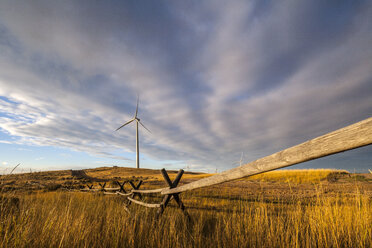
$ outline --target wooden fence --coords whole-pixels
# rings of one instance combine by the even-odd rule
[[[133,203],[147,207],[152,208],[158,208],[158,217],[162,214],[167,206],[170,200],[173,199],[176,201],[178,206],[188,218],[189,216],[185,210],[185,207],[180,198],[179,193],[165,194],[161,203],[157,204],[140,201],[142,199],[142,194],[160,194],[164,189],[164,188],[145,190],[141,190],[140,187],[143,182],[142,180],[136,185],[131,181],[125,181],[121,183],[117,181],[119,187],[115,188],[105,188],[106,183],[99,183],[100,188],[93,188],[93,185],[87,185],[87,189],[81,189],[81,191],[90,192],[102,192],[106,195],[116,195],[125,197],[128,201],[126,206],[124,206],[126,211],[129,212],[128,205]],[[162,169],[161,172],[165,181],[168,185],[170,189],[176,188],[181,179],[184,172],[181,168],[176,177],[173,181],[169,178],[168,174],[165,169]],[[127,192],[124,187],[127,182],[133,188]],[[140,199],[140,200],[135,200],[136,197]]]
[[[364,146],[372,144],[372,117],[332,132],[268,156],[230,170],[215,175],[210,177],[201,179],[178,187],[179,183],[184,171],[180,170],[176,176],[175,180],[171,181],[165,169],[160,170],[164,179],[169,187],[149,190],[141,190],[139,189],[142,184],[141,180],[138,185],[134,185],[132,181],[128,183],[132,186],[132,191],[126,192],[124,188],[125,182],[121,184],[118,181],[119,188],[105,188],[106,183],[100,185],[102,189],[94,189],[89,185],[87,191],[103,191],[105,194],[126,196],[129,202],[152,208],[158,208],[158,215],[161,215],[171,199],[174,199],[177,203],[179,208],[188,216],[179,194],[186,191],[210,186],[262,173],[312,160]],[[163,195],[163,199],[161,203],[157,204],[146,203],[135,199],[135,197],[142,199],[142,194],[155,194],[157,193]],[[114,192],[106,192],[108,191],[116,191]]]

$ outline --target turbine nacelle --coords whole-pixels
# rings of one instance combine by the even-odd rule
[[[137,105],[134,117],[132,117],[134,118],[130,120],[115,130],[116,131],[117,131],[123,127],[129,124],[135,120],[140,124],[141,124],[143,128],[145,128],[148,132],[152,133],[151,132],[148,128],[147,129],[137,116],[138,114],[138,108],[139,102],[139,98],[137,98]]]

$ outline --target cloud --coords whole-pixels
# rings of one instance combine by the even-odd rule
[[[117,6],[113,3],[64,1],[60,2],[41,1],[25,2],[3,1],[0,5],[0,75],[0,129],[18,139],[9,142],[32,145],[65,147],[103,157],[122,160],[128,159],[117,155],[118,151],[135,152],[135,129],[131,124],[115,133],[117,127],[132,118],[135,110],[136,94],[140,94],[140,118],[152,133],[140,130],[141,152],[151,159],[180,161],[201,168],[233,168],[243,152],[247,162],[371,116],[372,96],[371,7],[362,2],[330,4],[320,1],[287,1],[283,3],[270,3],[239,1],[207,1],[203,3],[163,2],[146,4],[126,2]]]

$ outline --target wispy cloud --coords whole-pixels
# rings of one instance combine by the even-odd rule
[[[134,152],[135,142],[134,127],[129,126],[117,132],[113,131],[134,114],[137,92],[141,99],[139,116],[153,133],[141,132],[141,152],[151,159],[180,161],[200,167],[223,168],[233,167],[243,151],[246,162],[371,116],[372,112],[372,59],[371,6],[365,2],[340,2],[336,5],[320,1],[286,1],[282,3],[256,1],[207,1],[201,4],[159,2],[146,4],[127,2],[115,6],[106,2],[44,1],[3,1],[0,5],[0,97],[0,129],[16,138],[13,143],[64,147],[118,160],[129,159],[117,155],[117,151]]]

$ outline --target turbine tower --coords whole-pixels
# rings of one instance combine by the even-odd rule
[[[136,121],[136,167],[138,170],[139,166],[139,135],[138,124],[141,124],[143,127],[144,128],[151,133],[151,131],[147,128],[144,125],[137,116],[138,112],[139,98],[137,98],[137,105],[135,114],[133,119],[132,119],[121,126],[114,131],[117,131],[123,127],[129,124],[134,121]]]

